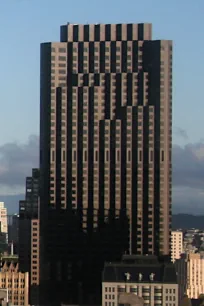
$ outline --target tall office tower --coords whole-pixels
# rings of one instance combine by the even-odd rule
[[[32,177],[26,177],[26,187],[25,200],[19,202],[19,267],[20,271],[25,272],[30,272],[31,264],[31,219],[38,219],[38,208],[39,186],[39,169],[32,169]]]
[[[98,24],[88,25],[68,24],[61,27],[61,41],[56,43],[42,43],[41,48],[41,112],[40,145],[40,166],[42,175],[40,208],[41,220],[40,228],[41,234],[41,284],[45,286],[49,283],[53,285],[53,290],[65,301],[69,296],[69,291],[83,299],[85,293],[97,292],[96,287],[101,279],[104,260],[110,261],[119,259],[123,253],[169,255],[170,251],[171,199],[171,165],[172,69],[172,42],[168,40],[152,40],[151,24]],[[86,281],[81,275],[85,275]],[[87,268],[84,273],[83,267]]]
[[[33,245],[38,244],[38,236],[35,237],[35,241],[33,241],[33,234],[32,224],[33,220],[38,219],[38,211],[39,189],[39,178],[40,174],[39,169],[32,169],[32,177],[26,177],[26,185],[25,200],[19,202],[19,270],[22,272],[29,272],[29,277],[31,278],[31,272],[33,264],[36,266],[38,262],[37,256],[33,261],[33,253],[32,251]],[[30,296],[32,292],[32,288],[30,287]],[[31,286],[31,279],[30,280],[30,284]],[[37,267],[36,270],[37,273]]]
[[[7,209],[4,205],[4,202],[0,202],[0,229],[2,234],[5,235],[5,242],[8,243],[8,226],[7,213]]]
[[[171,258],[172,262],[175,262],[175,260],[180,258],[180,256],[183,252],[183,232],[181,231],[172,231],[171,234]]]

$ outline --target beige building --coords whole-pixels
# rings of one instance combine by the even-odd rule
[[[8,291],[8,300],[11,305],[17,305],[28,306],[29,304],[29,273],[25,273],[17,272],[18,268],[17,268],[16,264],[12,264],[4,263],[4,264],[3,268],[1,273],[0,271],[0,288],[9,290]]]
[[[180,259],[176,260],[176,267],[178,275],[178,278],[180,290],[179,296],[180,294],[180,299],[182,298],[184,294],[187,294],[189,298],[192,298],[197,299],[204,291],[204,254],[198,253],[192,254],[194,253],[189,253],[191,254],[182,254]]]
[[[40,214],[42,250],[41,276],[53,286],[53,290],[60,299],[75,301],[79,294],[72,288],[79,288],[78,280],[74,285],[75,276],[74,267],[84,265],[88,274],[102,266],[97,264],[97,255],[103,263],[108,258],[120,257],[121,253],[170,255],[171,181],[172,169],[171,165],[172,129],[172,40],[152,40],[152,24],[69,24],[61,26],[60,42],[42,43],[41,48],[41,87],[40,168],[42,179]],[[70,243],[71,240],[80,241],[78,237],[82,231],[89,236],[86,241],[95,241],[92,237],[93,233],[99,232],[101,245],[93,246],[95,260],[88,263],[77,244]],[[94,274],[84,288],[92,288],[91,295],[99,291],[99,272]],[[73,224],[68,220],[72,214],[77,217],[78,223],[67,230],[67,224]],[[79,228],[73,238],[66,235],[73,232],[72,228]],[[66,286],[64,275],[71,274]],[[61,283],[56,291],[56,280]],[[60,291],[63,286],[70,289]],[[84,296],[89,294],[85,289]],[[77,257],[78,262],[74,263]]]
[[[6,236],[6,241],[8,241],[8,228],[7,213],[7,209],[4,205],[4,202],[0,202],[0,219],[1,233],[4,233]]]
[[[178,288],[176,272],[172,263],[165,264],[159,263],[152,255],[148,260],[148,257],[135,257],[135,263],[131,255],[129,264],[127,259],[119,263],[110,263],[105,265],[102,284],[102,306],[117,306],[120,304],[130,304],[127,299],[126,303],[122,303],[128,295],[133,294],[142,298],[145,306],[178,306]]]
[[[175,262],[175,260],[180,258],[180,256],[183,252],[183,232],[181,231],[172,231],[171,234],[171,258],[172,262]]]

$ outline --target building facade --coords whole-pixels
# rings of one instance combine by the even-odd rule
[[[39,262],[40,250],[39,231],[39,219],[33,219],[31,222],[31,263],[30,282],[30,303],[33,305],[39,305]]]
[[[66,287],[77,296],[83,296],[78,292],[87,292],[91,289],[96,292],[95,283],[99,287],[104,260],[119,260],[124,253],[170,255],[171,193],[171,154],[172,78],[172,42],[168,40],[152,40],[152,31],[151,24],[98,24],[88,25],[68,24],[61,27],[61,41],[56,43],[45,43],[41,45],[41,114],[40,143],[41,193],[40,197],[41,233],[41,283],[49,282],[60,289],[56,291],[66,303],[69,295],[68,290],[64,290],[62,284],[69,283]],[[93,274],[90,280],[93,284],[87,283],[83,288],[85,280],[81,276],[78,281],[73,278],[77,271],[78,275],[87,275],[86,269]]]
[[[29,272],[30,274],[31,268],[31,227],[32,219],[38,218],[38,209],[39,187],[39,169],[32,169],[32,177],[26,177],[26,185],[25,200],[19,201],[19,265],[20,271],[25,272]]]
[[[3,267],[3,271],[0,272],[0,288],[3,289],[7,290],[8,294],[8,300],[11,305],[18,305],[28,306],[29,304],[29,276],[28,272],[24,273],[19,272],[17,266],[19,265],[17,264],[10,263],[9,266],[6,262]]]
[[[5,235],[5,240],[7,244],[8,242],[8,228],[7,213],[7,209],[4,204],[4,202],[0,202],[0,223],[1,233]]]
[[[175,260],[180,258],[180,256],[183,252],[183,232],[181,231],[172,231],[171,234],[171,258],[172,262],[175,262]]]
[[[13,244],[13,250],[14,254],[19,254],[19,246],[18,248],[19,240],[19,215],[17,214],[13,214],[15,215],[9,215],[8,218],[8,241],[10,245]]]
[[[127,255],[126,259],[119,263],[108,263],[104,266],[102,285],[102,306],[116,306],[122,304],[131,304],[131,299],[134,306],[134,295],[142,298],[144,306],[157,306],[161,305],[170,306],[178,306],[178,286],[176,272],[172,263],[159,263],[155,257],[151,256],[130,256],[130,259]]]
[[[29,292],[29,300],[30,304],[38,304],[38,287],[39,261],[39,227],[38,214],[39,206],[38,208],[39,196],[39,182],[40,174],[39,169],[32,169],[32,176],[26,178],[26,185],[25,200],[19,202],[19,270],[22,272],[28,272],[30,277],[29,282],[30,291]]]
[[[178,279],[180,291],[179,296],[180,300],[185,295],[183,294],[187,294],[189,298],[194,299],[198,299],[198,298],[204,291],[204,253],[190,253],[188,254],[182,254],[180,259],[176,260],[176,267],[178,275]]]

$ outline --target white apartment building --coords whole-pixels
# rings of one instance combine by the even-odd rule
[[[182,298],[184,294],[187,294],[189,298],[192,298],[197,299],[204,291],[204,253],[190,253],[188,254],[182,254],[180,259],[176,260],[176,266],[177,272],[180,291],[179,293],[180,299]]]
[[[183,252],[183,232],[181,231],[172,231],[171,234],[171,258],[172,262],[175,262],[175,260],[180,258],[180,256]]]
[[[0,202],[0,219],[1,233],[5,233],[7,242],[8,242],[8,228],[7,213],[7,209],[4,205],[4,202]]]
[[[177,277],[174,265],[171,263],[159,263],[155,257],[150,255],[144,256],[130,255],[132,256],[128,256],[119,263],[106,263],[103,271],[102,290],[102,306],[117,306],[121,304],[152,306],[178,306],[178,290]]]

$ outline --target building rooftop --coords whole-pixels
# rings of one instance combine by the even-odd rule
[[[176,271],[172,263],[163,261],[163,262],[159,261],[155,256],[132,256],[128,257],[123,257],[122,261],[117,263],[106,263],[104,268],[103,275],[103,282],[123,282],[127,281],[127,274],[128,276],[128,282],[137,282],[151,283],[149,282],[158,283],[166,283],[171,284],[169,283],[176,284],[177,282],[177,276]]]

